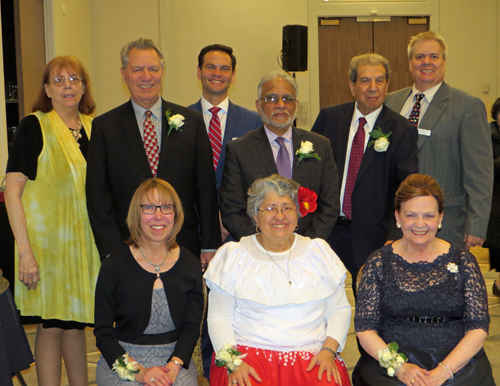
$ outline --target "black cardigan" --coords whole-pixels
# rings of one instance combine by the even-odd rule
[[[94,334],[96,338],[96,344],[110,368],[117,358],[125,354],[124,348],[119,344],[118,340],[129,342],[141,338],[150,320],[153,289],[157,274],[145,271],[134,258],[128,246],[123,246],[103,261],[98,278],[95,297],[95,323]],[[159,274],[162,280],[173,321],[179,336],[172,356],[180,358],[184,363],[184,367],[188,368],[191,357],[199,335],[204,305],[202,277],[200,262],[187,249],[180,247],[179,259],[169,271]]]

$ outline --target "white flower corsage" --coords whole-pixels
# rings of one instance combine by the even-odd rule
[[[185,119],[182,115],[178,114],[171,116],[171,111],[167,110],[165,114],[169,126],[169,130],[167,134],[167,138],[169,136],[170,132],[174,129],[177,131],[183,131],[179,128],[184,125],[184,119]]]
[[[450,273],[458,273],[458,267],[455,263],[449,262],[451,263],[448,263],[446,267],[449,272],[450,270]]]
[[[113,363],[112,371],[117,373],[120,379],[123,379],[129,381],[135,381],[135,374],[139,373],[139,366],[137,362],[133,361],[129,363],[129,354],[127,353],[120,357]]]
[[[387,375],[391,377],[395,375],[396,370],[402,366],[402,364],[408,361],[408,359],[405,354],[397,352],[399,348],[398,344],[396,342],[392,342],[385,348],[378,351],[378,355],[379,361],[380,366],[387,369]]]
[[[242,354],[241,352],[234,349],[231,344],[225,344],[222,349],[217,352],[216,357],[216,367],[226,367],[228,372],[228,373],[232,373],[236,368],[242,364],[243,360],[248,354]]]
[[[313,145],[314,144],[309,141],[301,141],[301,146],[296,152],[297,157],[298,155],[298,159],[297,166],[303,159],[310,158],[315,158],[319,161],[321,161],[321,159],[318,154],[314,152]]]
[[[392,132],[390,132],[386,134],[383,133],[380,127],[376,127],[378,128],[373,130],[369,133],[370,137],[374,138],[373,140],[369,142],[368,146],[374,146],[374,150],[378,152],[383,152],[387,151],[388,148],[390,143],[388,139]]]

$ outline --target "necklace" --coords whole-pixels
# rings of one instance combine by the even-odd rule
[[[168,249],[163,261],[161,263],[157,264],[154,263],[149,260],[144,254],[140,246],[139,249],[139,250],[144,259],[150,264],[155,267],[155,271],[157,272],[157,276],[159,277],[160,266],[161,266],[166,262],[168,255]]]
[[[69,128],[73,137],[77,143],[80,148],[80,146],[79,139],[82,138],[81,130],[82,128],[82,123],[79,112],[78,115],[78,129],[75,129]]]
[[[291,254],[292,245],[290,244],[289,252],[286,267],[286,271],[274,260],[268,252],[266,248],[261,244],[265,251],[267,255],[276,265],[279,268],[284,272],[287,278],[289,285],[293,284],[292,283],[289,277],[288,266],[289,268],[289,262]]]
[[[433,247],[430,253],[428,254],[426,259],[424,260],[421,261],[423,262],[427,262],[429,258],[432,254],[434,251],[436,244],[437,240],[435,239]],[[417,263],[411,256],[408,251],[407,248],[407,242],[405,242],[405,251],[406,253],[413,263]]]

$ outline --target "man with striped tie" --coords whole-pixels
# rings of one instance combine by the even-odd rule
[[[418,147],[419,169],[421,173],[433,176],[439,183],[444,195],[444,215],[442,227],[439,237],[451,243],[469,248],[473,246],[482,246],[486,235],[490,212],[493,184],[493,159],[491,137],[484,103],[479,99],[463,91],[449,86],[444,80],[447,50],[444,38],[435,32],[427,31],[410,38],[408,49],[409,66],[414,82],[413,86],[392,93],[387,96],[386,105],[410,120],[419,134]]]

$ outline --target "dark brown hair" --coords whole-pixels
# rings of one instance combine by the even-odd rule
[[[137,247],[142,246],[142,241],[143,233],[141,225],[141,205],[143,200],[154,201],[153,193],[156,189],[158,192],[158,198],[161,203],[166,204],[173,204],[175,208],[175,218],[173,227],[170,234],[165,242],[167,249],[173,248],[177,246],[176,237],[183,225],[184,215],[181,200],[172,186],[167,182],[161,179],[156,178],[152,178],[143,182],[138,188],[134,194],[131,201],[126,221],[131,235],[129,240],[125,244]]]
[[[95,109],[95,102],[92,96],[90,78],[83,65],[80,60],[73,56],[58,56],[51,60],[46,66],[44,70],[40,91],[32,107],[32,112],[40,111],[45,113],[50,112],[53,108],[51,100],[46,94],[45,86],[49,84],[51,73],[56,73],[63,69],[75,74],[81,75],[84,88],[84,92],[79,104],[79,112],[86,115],[91,115]]]
[[[416,174],[412,174],[405,179],[401,184],[395,195],[395,209],[399,212],[403,203],[417,197],[426,196],[432,196],[437,200],[439,214],[442,214],[444,209],[443,202],[444,204],[444,196],[438,182],[432,177],[428,175]]]

